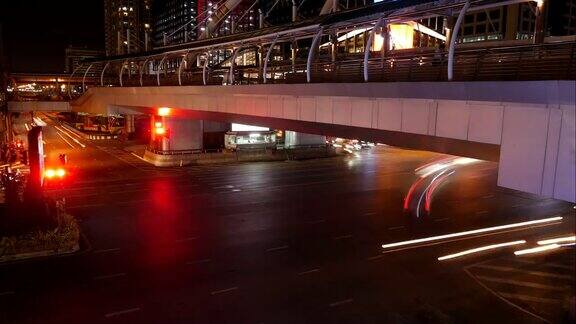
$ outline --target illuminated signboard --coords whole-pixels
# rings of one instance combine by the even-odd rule
[[[269,128],[256,126],[249,125],[239,124],[232,123],[232,131],[269,131]]]

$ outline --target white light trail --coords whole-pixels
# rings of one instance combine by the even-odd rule
[[[514,254],[518,256],[521,255],[531,254],[536,253],[558,249],[562,246],[558,244],[548,244],[550,245],[545,245],[529,249],[515,251]]]
[[[523,222],[510,224],[491,227],[467,231],[448,234],[430,237],[398,242],[386,244],[382,244],[382,248],[387,249],[387,248],[410,245],[415,244],[442,240],[456,237],[460,237],[475,234],[490,232],[507,229],[527,226],[558,221],[562,220],[564,217],[559,216],[537,220]]]
[[[56,132],[58,136],[72,148],[74,149],[75,147],[69,142],[57,131],[58,132]]]
[[[44,127],[45,126],[47,126],[47,124],[38,117],[33,117],[33,119],[36,124],[36,125]]]
[[[59,126],[54,126],[54,127],[62,132],[71,139],[83,148],[87,147],[86,146],[80,142],[75,138],[70,135],[67,131],[63,129],[58,127]]]
[[[515,241],[503,243],[484,246],[472,249],[467,250],[460,252],[444,256],[438,257],[438,260],[441,261],[456,258],[462,256],[471,254],[483,251],[495,249],[503,247],[511,246],[515,245],[524,244],[527,242],[524,240],[517,240],[519,241]]]
[[[557,243],[569,243],[576,242],[576,236],[571,236],[561,237],[550,239],[541,240],[536,243],[539,245],[547,245]]]

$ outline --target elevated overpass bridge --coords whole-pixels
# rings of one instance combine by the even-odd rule
[[[88,62],[71,75],[78,78],[67,87],[72,110],[98,114],[157,114],[157,107],[171,107],[171,118],[203,119],[259,125],[308,133],[370,139],[393,145],[479,158],[499,162],[499,186],[575,202],[575,134],[576,43],[574,38],[539,38],[536,30],[532,40],[490,42],[474,45],[458,44],[459,23],[467,12],[490,9],[503,3],[522,3],[531,1],[416,1],[410,6],[401,6],[396,2],[386,2],[367,8],[323,16],[316,19],[241,34],[201,40],[187,44],[165,47],[143,55],[117,57],[102,61]],[[401,49],[391,45],[394,25],[412,26],[412,30],[426,30],[425,34],[447,44],[446,50],[424,47]],[[423,25],[423,19],[438,16],[453,18],[452,32],[438,31]],[[357,50],[348,51],[352,37]],[[363,35],[361,43],[356,35]]]

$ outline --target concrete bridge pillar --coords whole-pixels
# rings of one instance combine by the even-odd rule
[[[126,135],[129,135],[135,132],[135,116],[131,114],[126,114],[125,117],[124,131]]]
[[[152,123],[152,133],[150,147],[157,151],[160,151],[165,153],[178,151],[203,150],[203,122],[200,120],[194,120],[182,119],[171,117],[165,117],[155,116],[151,119]]]
[[[325,144],[326,136],[320,135],[301,133],[293,131],[285,131],[285,147],[289,148],[290,147],[306,145],[320,145]]]

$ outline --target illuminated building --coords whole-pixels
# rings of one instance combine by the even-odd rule
[[[163,46],[164,40],[164,35],[166,35],[168,44],[177,44],[196,39],[198,1],[194,0],[168,0],[166,1],[155,1],[153,4],[153,12],[154,20],[153,25],[154,29],[153,36],[153,41],[155,46]]]
[[[151,19],[151,6],[152,0],[104,0],[104,6],[105,50],[107,56],[121,55],[140,52],[144,51],[151,48],[150,38],[152,30]]]
[[[269,130],[269,128],[239,124],[232,124],[232,131],[225,133],[225,145],[226,149],[233,150],[245,148],[276,148],[276,131]]]
[[[74,69],[78,67],[83,60],[98,58],[103,56],[104,52],[100,50],[94,50],[86,48],[81,48],[69,46],[69,47],[65,49],[65,66],[64,73],[73,73]]]

